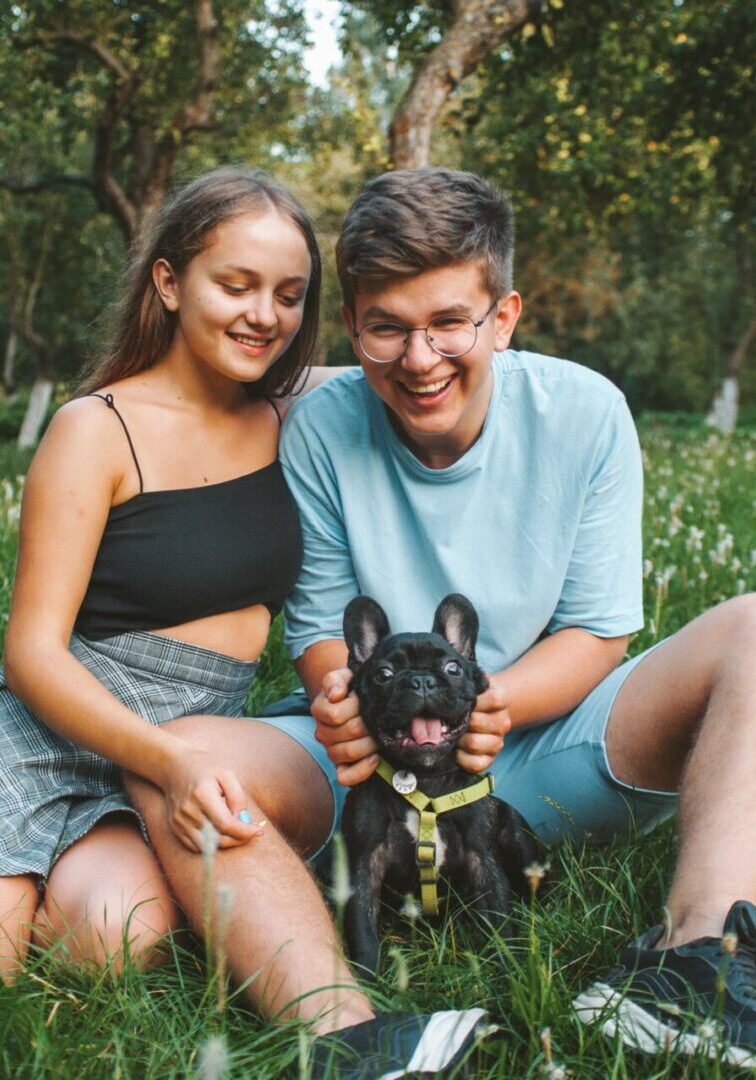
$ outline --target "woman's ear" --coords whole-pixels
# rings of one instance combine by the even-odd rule
[[[178,311],[180,298],[178,278],[167,260],[161,258],[154,263],[152,269],[152,277],[157,291],[166,309],[171,312]]]

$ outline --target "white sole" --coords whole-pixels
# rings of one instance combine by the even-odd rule
[[[478,1025],[486,1018],[488,1012],[480,1007],[466,1010],[449,1010],[434,1013],[426,1026],[410,1060],[402,1069],[382,1074],[377,1080],[396,1080],[414,1072],[435,1072],[448,1067],[466,1044]],[[492,1030],[487,1026],[486,1035]]]
[[[605,983],[596,983],[573,1000],[573,1007],[579,1020],[586,1025],[598,1021],[601,1032],[610,1037],[619,1036],[625,1044],[645,1053],[671,1052],[682,1052],[691,1055],[701,1052],[711,1058],[721,1057],[727,1063],[750,1068],[756,1067],[756,1054],[743,1048],[721,1044],[715,1039],[694,1033],[683,1032],[646,1011],[640,1006]]]

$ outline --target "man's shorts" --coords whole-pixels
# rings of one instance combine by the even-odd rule
[[[620,833],[647,832],[676,812],[677,794],[630,787],[615,777],[610,769],[604,737],[615,697],[629,674],[658,645],[618,667],[597,686],[572,713],[549,723],[510,733],[491,770],[495,778],[495,794],[517,808],[544,842],[552,844],[566,837],[593,842],[602,842]],[[337,783],[335,768],[314,735],[315,727],[304,691],[299,691],[265,709],[260,719],[291,736],[312,756],[328,778],[334,798],[333,830],[339,827],[346,789]]]

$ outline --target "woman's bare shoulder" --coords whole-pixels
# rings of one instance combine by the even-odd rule
[[[72,399],[55,412],[40,443],[29,471],[29,480],[44,483],[47,477],[58,483],[64,476],[69,485],[75,485],[83,477],[101,487],[106,487],[115,493],[128,467],[128,447],[124,448],[123,430],[106,403],[94,395]]]

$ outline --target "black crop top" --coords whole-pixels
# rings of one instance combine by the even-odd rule
[[[263,603],[275,615],[296,581],[302,562],[302,539],[296,507],[277,461],[242,477],[202,487],[144,492],[137,459],[129,436],[129,443],[140,476],[140,493],[124,503],[111,508],[75,628],[84,637],[97,640],[128,631],[164,629],[207,616]],[[128,432],[109,395],[105,399]]]

